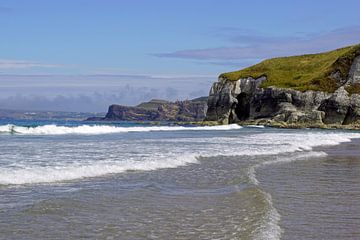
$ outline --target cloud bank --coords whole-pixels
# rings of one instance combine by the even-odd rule
[[[207,95],[211,84],[216,78],[216,76],[170,76],[135,75],[126,74],[122,75],[0,75],[0,108],[7,109],[30,110],[44,110],[94,112],[105,112],[110,104],[136,105],[142,102],[154,99],[180,100],[193,98]]]

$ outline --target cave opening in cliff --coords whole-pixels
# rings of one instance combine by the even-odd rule
[[[245,93],[240,93],[237,97],[238,103],[235,109],[235,113],[236,113],[238,119],[242,121],[248,119],[250,115],[250,106],[249,95]]]

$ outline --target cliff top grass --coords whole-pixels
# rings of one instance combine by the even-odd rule
[[[282,57],[265,60],[257,64],[241,70],[222,74],[219,76],[234,81],[243,78],[249,77],[258,78],[265,75],[268,79],[262,83],[261,87],[268,87],[272,86],[284,88],[290,88],[302,91],[313,90],[329,92],[333,92],[340,86],[336,79],[331,77],[331,74],[338,71],[341,75],[341,78],[346,79],[350,70],[352,62],[356,56],[360,55],[360,44],[322,53],[302,55],[300,56]]]
[[[153,99],[148,102],[146,102],[140,103],[140,104],[135,107],[138,107],[143,108],[149,110],[157,110],[159,106],[165,104],[169,103],[168,101],[159,99]]]
[[[176,103],[177,102],[172,102],[165,100],[157,99],[153,99],[148,102],[145,102],[141,103],[135,107],[143,108],[149,110],[157,110],[159,106],[166,104]],[[193,99],[187,101],[189,101],[195,103],[207,102],[207,97],[200,97]]]

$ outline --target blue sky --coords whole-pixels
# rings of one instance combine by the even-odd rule
[[[172,100],[190,98],[206,95],[211,85],[220,73],[237,69],[254,64],[265,58],[324,51],[360,42],[360,2],[348,0],[338,1],[296,1],[240,1],[184,0],[180,1],[144,0],[63,0],[59,1],[39,0],[0,0],[0,108],[47,110],[106,111],[107,105],[114,103],[127,104],[134,104],[154,98],[164,98]]]

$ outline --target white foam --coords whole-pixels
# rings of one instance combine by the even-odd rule
[[[281,239],[281,235],[283,232],[279,224],[281,219],[281,216],[273,205],[272,199],[271,195],[261,190],[261,191],[264,195],[269,209],[267,213],[262,220],[262,223],[256,231],[254,235],[254,239],[259,240],[277,240]]]
[[[246,159],[246,156],[273,155],[295,152],[299,152],[300,158],[322,156],[326,153],[311,151],[314,147],[326,145],[334,145],[360,137],[360,133],[353,133],[337,131],[330,132],[324,131],[312,131],[276,132],[265,129],[263,133],[244,133],[240,130],[237,135],[222,134],[219,138],[217,133],[206,137],[197,136],[184,138],[147,138],[144,134],[144,138],[139,139],[110,141],[90,141],[75,143],[61,140],[54,145],[49,145],[47,141],[25,142],[20,146],[15,145],[15,151],[2,151],[0,162],[3,160],[10,165],[4,164],[0,166],[0,184],[47,183],[79,179],[89,177],[94,177],[131,170],[139,170],[144,171],[176,167],[196,162],[196,156],[210,157],[219,155],[228,156],[245,156],[241,159]],[[64,127],[47,125],[40,127],[29,128],[23,127],[14,127],[18,130],[24,128],[23,134],[90,134],[113,133],[114,129],[119,132],[138,131],[169,131],[188,130],[192,131],[203,130],[219,130],[240,129],[238,125],[207,127],[132,127],[94,126]],[[278,159],[258,164],[249,169],[249,177],[254,184],[258,184],[256,177],[256,168],[264,165],[296,160],[296,158],[278,158]],[[5,147],[8,141],[4,141],[0,149],[14,149],[13,143],[9,140],[9,147]],[[9,129],[12,125],[0,126],[0,131]]]
[[[49,183],[94,177],[104,176],[104,175],[120,173],[127,171],[148,171],[166,168],[174,168],[191,163],[196,163],[198,159],[193,155],[183,155],[178,157],[162,159],[156,159],[140,162],[142,161],[132,161],[110,162],[110,161],[94,163],[86,165],[81,165],[73,164],[69,166],[64,166],[62,167],[58,166],[38,167],[10,170],[0,170],[0,185],[7,185],[33,184],[40,183]]]
[[[0,125],[0,133],[16,134],[29,135],[53,135],[76,134],[84,134],[88,135],[105,134],[115,133],[134,132],[166,131],[201,131],[224,130],[232,130],[241,129],[242,127],[236,124],[215,126],[198,126],[194,127],[174,126],[160,126],[138,127],[122,127],[103,125],[83,125],[71,127],[65,126],[50,125],[46,125],[34,127],[27,127],[9,124],[5,125]]]
[[[263,125],[246,125],[246,127],[255,128],[265,128],[265,126]]]

